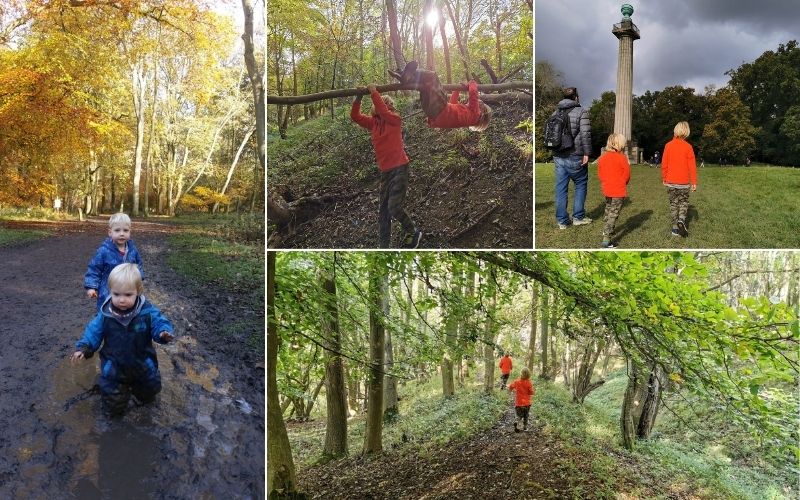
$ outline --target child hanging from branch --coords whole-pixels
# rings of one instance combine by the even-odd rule
[[[390,74],[405,84],[418,84],[422,108],[427,117],[428,125],[433,128],[455,128],[468,127],[473,131],[482,131],[486,129],[491,119],[492,109],[482,101],[478,99],[477,84],[473,79],[468,84],[468,101],[467,105],[459,103],[459,91],[452,91],[449,101],[436,72],[427,70],[419,70],[417,61],[409,61],[401,73],[390,71]]]
[[[404,208],[408,181],[408,169],[409,159],[405,152],[402,134],[402,118],[396,113],[392,97],[380,95],[373,83],[367,87],[370,93],[373,104],[371,117],[360,113],[361,95],[357,96],[352,105],[351,119],[360,126],[370,131],[377,162],[381,173],[379,192],[379,248],[388,248],[391,240],[391,222],[393,218],[400,222],[405,232],[403,243],[404,248],[418,248],[422,233],[414,224]]]

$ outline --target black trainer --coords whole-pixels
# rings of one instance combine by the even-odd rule
[[[678,232],[683,238],[688,237],[688,232],[684,221],[680,219],[677,223]]]
[[[422,231],[416,228],[413,233],[407,235],[404,240],[403,247],[411,249],[418,248],[421,240],[422,235]]]
[[[401,82],[405,84],[409,84],[414,82],[417,69],[418,69],[418,62],[415,60],[413,60],[408,62],[402,72],[401,78]]]

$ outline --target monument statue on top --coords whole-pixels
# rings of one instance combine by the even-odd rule
[[[641,163],[642,151],[631,141],[632,135],[632,99],[633,55],[633,41],[640,38],[640,32],[637,26],[632,22],[631,17],[634,11],[633,7],[629,4],[622,4],[621,12],[623,16],[622,21],[613,25],[612,33],[619,39],[615,113],[614,118],[614,132],[624,135],[628,142],[626,150],[630,163]]]

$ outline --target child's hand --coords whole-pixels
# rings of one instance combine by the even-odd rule
[[[169,332],[163,331],[165,332],[161,332],[159,336],[162,341],[168,342],[172,341],[174,338]]]
[[[692,184],[691,187],[691,191],[693,191],[693,192],[697,190],[697,186],[696,184]]]
[[[93,289],[87,289],[86,292],[87,297],[92,298],[97,298],[98,296],[97,290]]]
[[[79,351],[75,351],[77,352],[74,352],[70,359],[71,364],[73,364],[81,360],[85,359],[83,352]]]
[[[376,85],[372,83],[367,86],[367,90],[371,93],[377,91]]]

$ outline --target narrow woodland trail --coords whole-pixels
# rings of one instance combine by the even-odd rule
[[[101,414],[99,396],[92,389],[98,374],[97,356],[73,368],[67,360],[84,328],[95,312],[94,300],[85,297],[81,281],[88,262],[106,234],[106,218],[84,223],[44,224],[57,235],[24,245],[0,248],[0,335],[4,341],[0,356],[0,490],[2,498],[235,498],[264,498],[264,377],[256,359],[219,330],[228,322],[245,315],[263,315],[263,311],[247,311],[236,299],[207,287],[200,290],[176,275],[166,263],[168,252],[166,234],[177,229],[167,224],[133,221],[133,237],[144,260],[145,293],[175,325],[176,342],[156,348],[164,387],[154,404],[131,408],[121,420],[109,420]]]
[[[576,484],[567,471],[575,467],[589,469],[592,463],[581,463],[583,458],[570,453],[557,438],[546,432],[533,416],[527,432],[514,433],[513,429],[514,411],[510,398],[509,408],[491,429],[467,439],[449,443],[426,454],[415,451],[404,453],[389,451],[375,458],[354,457],[338,460],[306,471],[298,475],[301,488],[315,498],[380,499],[473,499],[592,498],[596,487],[590,482]]]

